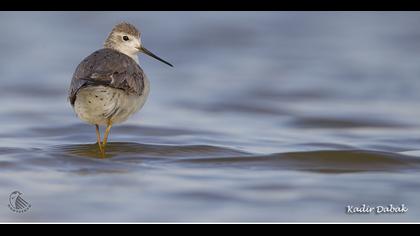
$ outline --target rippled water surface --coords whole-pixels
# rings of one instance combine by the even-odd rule
[[[86,13],[0,12],[0,50],[0,221],[284,221],[420,221],[420,40],[420,13],[272,12],[102,12]],[[122,19],[131,22],[141,28],[145,47],[176,65],[173,69],[144,56],[140,58],[141,64],[151,81],[151,93],[144,108],[125,123],[112,128],[106,159],[99,158],[94,127],[82,123],[74,114],[66,98],[68,86],[74,69],[83,58],[101,46],[111,27]],[[346,206],[404,204],[409,210],[404,214],[346,214]],[[31,209],[25,213],[14,213],[8,208],[10,192],[21,191],[25,200],[31,203]]]

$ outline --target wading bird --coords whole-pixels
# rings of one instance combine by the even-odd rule
[[[80,119],[88,123],[96,126],[97,143],[100,151],[103,157],[105,156],[105,149],[110,131],[113,124],[117,124],[125,121],[133,114],[140,110],[144,104],[149,94],[149,81],[139,65],[138,54],[142,52],[172,67],[170,63],[158,57],[144,47],[141,41],[141,34],[133,25],[124,22],[114,26],[111,32],[108,36],[104,44],[104,48],[94,52],[83,60],[77,67],[73,75],[69,90],[69,100],[75,112]],[[100,124],[106,127],[102,143],[99,128]]]

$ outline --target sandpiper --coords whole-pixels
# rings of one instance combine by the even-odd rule
[[[107,38],[104,44],[104,48],[94,52],[83,60],[77,67],[73,75],[69,90],[69,100],[75,112],[80,119],[88,123],[96,126],[97,143],[100,151],[104,157],[109,133],[113,124],[117,124],[127,120],[129,116],[140,110],[144,104],[149,94],[149,81],[139,65],[138,53],[142,52],[172,67],[170,63],[160,58],[152,53],[143,46],[141,40],[141,33],[133,25],[123,22],[114,26]],[[104,137],[102,143],[99,128],[100,124],[106,126]]]

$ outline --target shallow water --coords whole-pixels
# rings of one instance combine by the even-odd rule
[[[0,221],[289,221],[420,221],[420,111],[417,107],[420,100],[420,44],[419,13],[238,12],[130,12],[84,13],[0,12],[0,29],[5,32],[0,39],[0,187]],[[151,92],[145,107],[127,122],[112,129],[106,159],[99,159],[94,128],[78,120],[66,99],[68,86],[74,69],[83,57],[100,47],[110,28],[122,19],[136,24],[143,32],[143,43],[152,51],[176,65],[171,68],[144,56],[139,59],[151,82]],[[404,204],[410,210],[403,214],[346,214],[346,206]],[[13,212],[8,207],[9,193],[20,190],[25,200],[31,203],[29,211],[21,214]]]

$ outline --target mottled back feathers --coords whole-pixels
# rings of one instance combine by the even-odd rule
[[[74,73],[69,91],[69,100],[73,106],[79,89],[85,86],[103,85],[118,89],[122,89],[129,94],[136,94],[140,96],[142,94],[144,87],[144,80],[145,74],[138,64],[130,57],[113,49],[101,49],[96,51],[87,57],[79,64]]]

